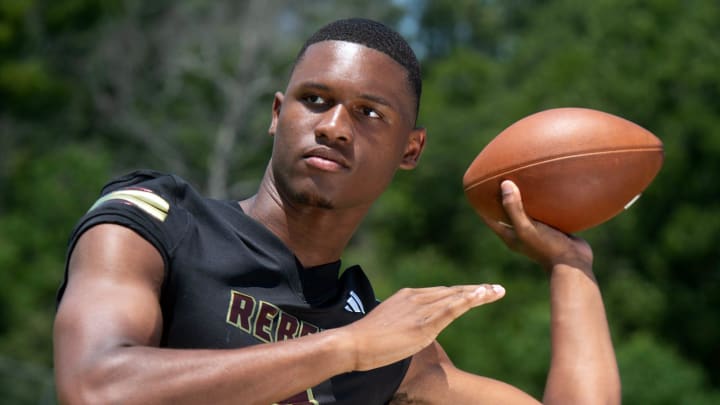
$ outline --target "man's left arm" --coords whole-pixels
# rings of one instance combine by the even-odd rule
[[[547,271],[550,280],[552,356],[543,401],[547,404],[619,404],[621,400],[621,384],[616,360],[600,291],[592,271],[592,250],[584,240],[565,234],[543,224],[529,219],[524,213],[519,190],[510,182],[503,182],[503,204],[512,226],[490,221],[485,222],[510,248],[536,261]],[[400,404],[449,404],[453,403],[494,404],[538,404],[537,400],[512,386],[496,380],[467,373],[455,368],[439,344],[435,343],[414,356],[410,369],[398,392],[397,399],[406,398],[416,401],[396,402]]]

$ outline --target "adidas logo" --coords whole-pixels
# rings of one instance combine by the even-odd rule
[[[362,302],[359,297],[355,292],[351,290],[347,299],[347,302],[344,308],[346,311],[354,313],[360,313],[365,314],[365,310]]]

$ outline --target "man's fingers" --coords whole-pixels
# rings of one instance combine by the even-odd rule
[[[531,224],[524,210],[521,197],[520,191],[516,185],[510,180],[506,180],[501,183],[502,200],[503,206],[507,214],[511,221],[512,228],[526,227]]]
[[[479,284],[444,287],[414,288],[404,288],[386,300],[360,320],[345,327],[353,331],[349,334],[358,352],[356,370],[365,370],[385,365],[416,353],[429,345],[453,321],[472,308],[498,300],[504,296],[505,290],[502,286],[495,284]]]
[[[511,180],[505,180],[501,183],[502,205],[509,222],[486,218],[482,218],[486,225],[492,229],[506,244],[512,248],[517,244],[518,236],[518,232],[526,232],[533,229],[533,224],[526,214],[522,203],[520,191],[516,185]]]
[[[485,292],[490,289],[492,293],[496,293],[496,290],[501,289],[503,286],[491,284],[478,284],[475,285],[440,286],[419,288],[405,288],[399,291],[400,295],[405,295],[412,298],[419,304],[428,304],[445,299],[451,299],[460,297],[473,298],[480,292]],[[495,290],[492,289],[495,285]]]
[[[504,222],[493,219],[482,217],[483,222],[496,234],[507,244],[508,243],[515,238],[515,234],[512,225],[508,224]]]
[[[439,286],[434,287],[416,288],[417,289],[408,288],[400,290],[400,294],[407,294],[416,304],[430,304],[456,294],[455,287]]]
[[[447,316],[443,312],[448,309],[452,320],[472,308],[495,301],[501,298],[505,295],[505,290],[500,284],[479,284],[477,285],[462,285],[447,287],[434,287],[414,289],[407,288],[399,291],[396,298],[402,301],[411,302],[418,306],[417,310],[422,311],[426,310],[431,314],[431,318],[441,318]]]
[[[470,285],[450,287],[456,291],[446,297],[435,302],[436,308],[444,308],[450,317],[447,321],[447,324],[472,308],[499,300],[505,295],[505,290],[501,285],[495,284],[482,284],[480,285]],[[438,311],[437,315],[441,317],[445,315]]]
[[[505,296],[505,291],[504,287],[498,284],[484,284],[481,285],[473,291],[474,297],[477,303],[475,306],[493,302]]]

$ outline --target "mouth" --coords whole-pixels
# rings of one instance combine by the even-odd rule
[[[348,160],[339,152],[333,149],[326,147],[316,147],[303,154],[303,158],[307,164],[315,168],[326,171],[341,171],[350,168]]]

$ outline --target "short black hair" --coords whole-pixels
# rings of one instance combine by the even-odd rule
[[[377,50],[389,56],[404,67],[407,72],[408,83],[416,98],[416,116],[419,110],[420,97],[422,90],[422,83],[420,65],[414,52],[406,40],[398,33],[386,25],[376,21],[362,18],[349,18],[335,21],[324,26],[307,39],[299,52],[295,61],[295,66],[301,61],[308,47],[318,42],[333,40],[355,43]]]

